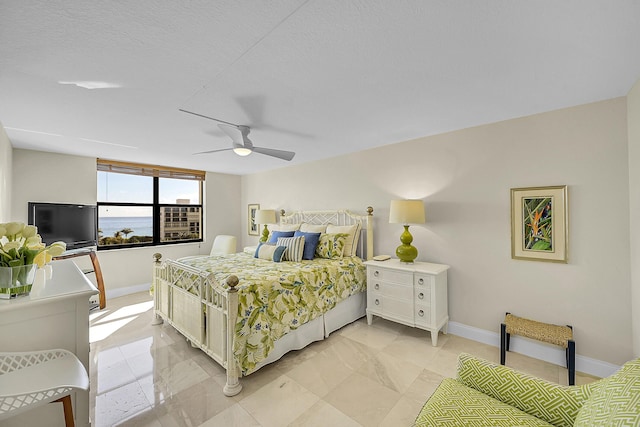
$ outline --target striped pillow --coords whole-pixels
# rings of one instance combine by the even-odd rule
[[[277,242],[277,246],[286,246],[287,250],[285,251],[284,260],[287,261],[293,261],[298,262],[302,260],[304,250],[305,238],[303,235],[298,237],[291,237],[283,238],[285,237],[278,238]]]

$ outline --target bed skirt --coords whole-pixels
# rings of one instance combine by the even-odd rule
[[[269,353],[268,357],[259,363],[253,372],[268,364],[272,363],[278,360],[290,351],[297,350],[304,348],[313,342],[320,341],[328,337],[333,332],[352,322],[365,316],[366,312],[366,292],[360,292],[338,303],[332,310],[288,333],[276,341],[273,350]]]

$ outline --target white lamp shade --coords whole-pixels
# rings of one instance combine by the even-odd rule
[[[270,210],[256,210],[255,215],[254,222],[257,224],[276,224],[276,214],[275,210]]]
[[[412,224],[421,224],[425,223],[425,210],[423,200],[392,200],[390,206],[389,223]]]

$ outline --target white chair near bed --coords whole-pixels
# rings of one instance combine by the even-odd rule
[[[217,235],[214,240],[211,250],[210,256],[231,254],[236,252],[237,238],[231,235]]]

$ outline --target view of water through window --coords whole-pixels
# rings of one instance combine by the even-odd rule
[[[152,236],[153,232],[153,222],[152,217],[110,217],[106,216],[100,218],[99,227],[102,236],[107,237],[114,237],[117,232],[124,234],[123,230],[131,230],[128,237],[132,235],[145,236]]]

